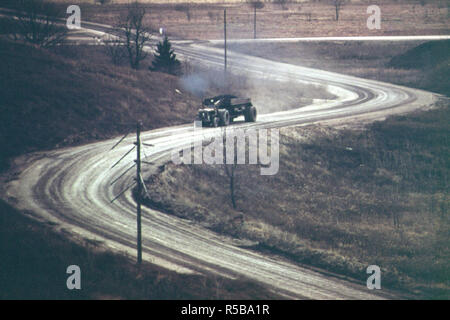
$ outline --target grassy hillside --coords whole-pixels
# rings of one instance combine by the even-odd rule
[[[112,63],[103,46],[64,46],[46,50],[0,38],[0,56],[3,62],[0,66],[0,146],[2,150],[0,157],[0,170],[6,167],[8,158],[30,151],[78,144],[114,136],[134,129],[137,120],[142,122],[144,130],[192,122],[204,96],[228,92],[238,95],[249,95],[259,107],[260,112],[278,111],[309,104],[315,98],[334,98],[323,88],[307,85],[300,85],[288,92],[291,99],[284,98],[286,90],[285,86],[270,78],[262,80],[250,80],[244,75],[228,77],[228,82],[224,84],[222,72],[202,69],[197,66],[185,64],[185,75],[181,78],[147,70],[151,57],[143,62],[140,70],[132,70],[124,63],[118,66]]]
[[[382,283],[385,288],[395,288],[426,298],[450,298],[449,204],[450,147],[449,140],[450,109],[447,102],[442,102],[440,108],[429,112],[391,118],[386,121],[374,123],[365,130],[335,130],[331,128],[312,126],[308,128],[282,129],[280,139],[280,170],[275,176],[261,176],[257,165],[238,165],[236,176],[237,210],[233,210],[229,189],[229,181],[222,166],[168,164],[160,174],[148,178],[148,189],[151,194],[148,205],[163,208],[170,213],[197,221],[215,230],[258,242],[256,249],[284,255],[300,263],[323,268],[329,271],[351,276],[364,282],[366,278],[365,268],[372,264],[380,265],[382,272]],[[176,184],[172,181],[184,181]]]
[[[4,167],[6,159],[27,151],[81,143],[113,136],[133,128],[137,120],[142,121],[144,129],[148,129],[190,122],[195,114],[199,100],[182,90],[177,77],[143,70],[135,71],[126,66],[113,66],[101,48],[65,47],[50,51],[18,43],[0,39],[0,56],[2,60],[0,67],[0,146],[2,150],[0,162]]]
[[[450,72],[450,40],[446,40],[444,41],[433,41],[424,43],[405,52],[405,53],[395,56],[389,61],[388,66],[396,69],[405,70],[415,70],[422,75],[419,80],[418,87],[450,96],[450,80],[449,76]]]
[[[34,221],[0,200],[0,299],[153,299],[272,299],[277,297],[255,284],[244,280],[231,280],[219,277],[207,277],[196,275],[181,275],[145,262],[139,269],[129,257],[113,254],[103,250],[99,244],[85,242],[83,246],[67,240],[63,235],[55,233],[50,225]],[[74,263],[81,268],[81,290],[68,290],[66,286],[67,277],[66,268]]]
[[[449,60],[450,44],[450,40],[444,40],[440,41],[432,41],[421,44],[409,50],[404,53],[399,55],[392,58],[388,65],[393,67],[400,68],[416,68],[425,69],[435,67],[441,63],[445,62]]]

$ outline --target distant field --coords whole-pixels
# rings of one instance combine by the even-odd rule
[[[376,1],[381,11],[381,30],[368,30],[367,25],[367,20],[369,16],[366,11],[369,4],[361,2],[347,3],[341,8],[339,21],[335,21],[335,7],[328,1],[315,1],[275,3],[264,2],[264,7],[257,10],[257,38],[286,37],[327,36],[424,35],[433,35],[450,34],[450,28],[449,19],[450,15],[448,2],[440,1]],[[194,1],[139,1],[148,9],[147,22],[156,31],[163,26],[170,37],[185,39],[223,39],[223,10],[227,8],[227,34],[230,39],[253,38],[254,15],[253,8],[245,1]],[[125,12],[127,0],[114,1],[101,5],[92,1],[77,1],[81,8],[82,19],[112,25],[116,24],[119,16]],[[61,6],[63,16],[68,3],[72,5],[72,1],[56,0]],[[3,6],[17,7],[17,2],[13,0],[4,0]]]
[[[294,3],[288,2],[282,5],[266,3],[264,8],[257,10],[257,38],[282,37],[327,36],[398,35],[427,35],[450,34],[449,15],[449,9],[444,1],[428,1],[422,5],[418,2],[383,2],[379,3],[382,16],[381,30],[369,30],[366,25],[368,15],[366,11],[368,4],[362,3],[349,3],[342,7],[340,21],[335,21],[334,7],[326,2],[310,2]],[[147,4],[149,15],[147,21],[157,30],[161,27],[165,27],[169,36],[186,39],[223,39],[223,9],[227,8],[228,35],[229,39],[253,38],[253,9],[246,3],[231,3],[227,1],[226,4],[202,3],[195,3]],[[123,10],[125,6],[119,4],[105,5],[99,5],[81,4],[83,19],[110,24],[114,24],[118,16]]]
[[[247,1],[245,0],[137,0],[141,3],[152,4],[173,4],[180,3],[203,4],[208,3],[212,4],[235,3],[242,3]],[[120,4],[125,4],[130,2],[130,0],[106,0],[105,3]],[[86,3],[93,4],[95,3],[100,5],[100,0],[79,0],[78,3]],[[48,0],[57,3],[72,3],[72,0]],[[301,2],[302,0],[298,1]]]

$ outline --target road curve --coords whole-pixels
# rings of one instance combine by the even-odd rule
[[[133,152],[111,170],[112,165],[129,149],[135,137],[128,137],[116,149],[110,150],[118,139],[113,139],[87,145],[28,155],[13,169],[19,173],[15,179],[5,183],[3,198],[11,204],[40,218],[57,223],[58,227],[72,235],[103,241],[106,246],[117,251],[123,251],[135,256],[136,223],[135,216],[135,204],[129,191],[112,203],[111,199],[133,182],[133,170],[113,185],[110,184],[131,165],[135,156]],[[376,299],[393,297],[368,291],[364,283],[346,281],[305,268],[281,259],[238,247],[234,240],[217,234],[191,222],[147,208],[143,208],[142,230],[144,259],[177,271],[221,275],[233,278],[244,278],[256,281],[277,293],[293,299]],[[229,52],[229,64],[231,72],[243,72],[252,77],[265,77],[270,74],[272,80],[289,81],[290,85],[298,83],[314,83],[324,85],[339,98],[332,101],[325,101],[306,107],[289,111],[261,115],[253,126],[257,128],[289,126],[350,117],[356,119],[378,118],[390,114],[404,112],[430,105],[434,102],[435,96],[428,92],[406,88],[389,84],[281,63]],[[142,134],[142,141],[156,145],[144,151],[148,161],[167,157],[173,148],[180,148],[191,140],[193,133],[192,126],[188,125],[148,131]],[[206,65],[222,67],[222,51],[203,44],[179,44],[176,49],[180,55]],[[218,134],[220,129],[205,129],[202,134],[211,135]],[[239,124],[235,127],[244,127],[250,125]]]

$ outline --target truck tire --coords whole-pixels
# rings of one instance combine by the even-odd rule
[[[222,110],[224,111],[219,111],[220,123],[221,126],[228,126],[230,122],[230,115],[228,111],[229,110]]]
[[[217,127],[219,126],[219,121],[218,117],[214,117],[211,121],[211,126],[216,128]]]
[[[256,108],[253,106],[251,106],[246,109],[244,117],[246,122],[254,122],[256,121],[257,113]]]

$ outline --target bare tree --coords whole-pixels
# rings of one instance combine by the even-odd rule
[[[335,8],[335,18],[337,22],[339,19],[340,12],[344,4],[345,0],[332,0],[333,4]]]
[[[232,164],[224,164],[225,172],[229,180],[230,197],[232,202],[233,209],[237,209],[235,194],[235,175],[237,167],[237,163],[235,162]]]
[[[20,13],[18,14],[19,26],[19,33],[25,41],[32,43],[41,47],[50,47],[60,43],[67,37],[67,27],[58,25],[58,16],[62,13],[54,3],[45,2],[42,0],[20,0],[19,7]]]
[[[134,69],[138,69],[141,61],[147,57],[147,52],[144,51],[144,47],[149,40],[151,31],[150,27],[146,25],[144,20],[146,15],[146,9],[136,1],[132,3],[128,6],[128,10],[125,16],[122,17],[119,26],[125,32],[125,45],[130,65]]]
[[[176,11],[184,12],[188,21],[191,21],[191,12],[189,3],[181,3],[174,6]]]

